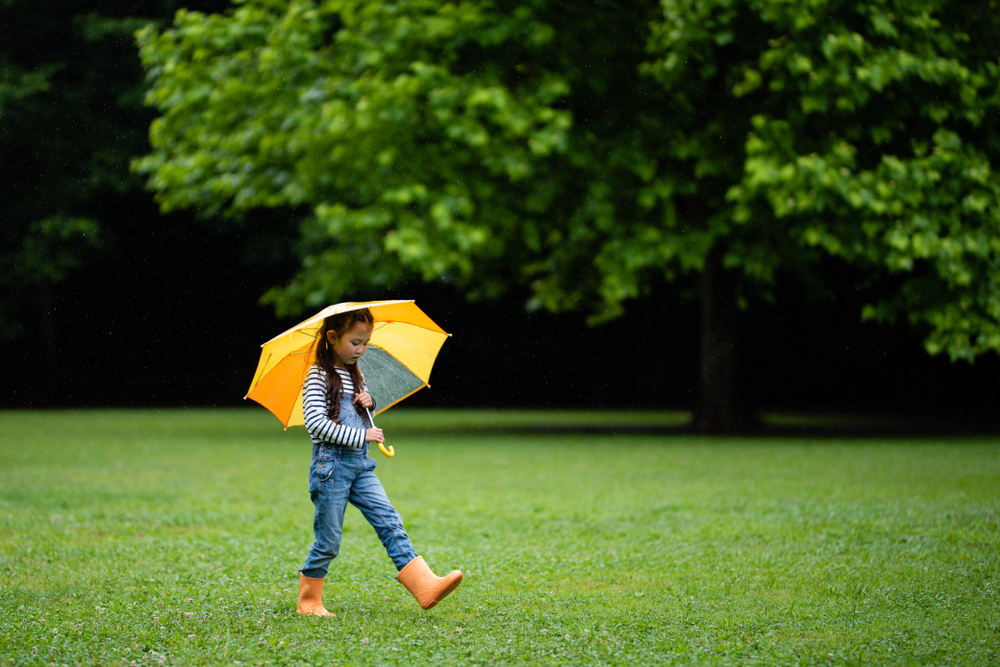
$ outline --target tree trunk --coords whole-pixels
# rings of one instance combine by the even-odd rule
[[[701,336],[700,391],[699,403],[694,422],[696,430],[708,433],[724,433],[744,430],[749,424],[739,397],[736,372],[735,327],[736,305],[735,285],[732,275],[724,270],[721,263],[721,254],[714,249],[708,256],[703,272],[700,292],[701,306]]]

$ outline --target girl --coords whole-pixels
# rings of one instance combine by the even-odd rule
[[[464,577],[460,571],[453,571],[444,577],[436,577],[422,558],[416,554],[399,515],[389,501],[381,483],[374,473],[376,462],[368,456],[368,442],[384,443],[383,430],[372,427],[360,415],[366,409],[373,410],[376,404],[367,392],[357,361],[365,352],[373,330],[373,318],[368,308],[326,317],[317,341],[316,362],[308,373],[302,390],[305,424],[312,440],[312,458],[309,476],[309,491],[315,507],[314,529],[315,541],[300,572],[298,613],[332,617],[322,604],[323,582],[331,560],[339,553],[344,515],[348,501],[357,507],[374,528],[399,572],[397,578],[426,610],[433,607],[457,587]]]

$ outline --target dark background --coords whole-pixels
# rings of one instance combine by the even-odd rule
[[[130,29],[102,36],[86,35],[86,16],[130,17],[139,14],[165,25],[179,6],[218,12],[229,2],[59,2],[39,4],[18,1],[0,11],[0,60],[26,69],[59,62],[50,90],[0,114],[0,231],[6,254],[18,247],[28,221],[59,212],[92,218],[101,224],[101,247],[80,250],[81,265],[68,279],[50,282],[51,308],[39,304],[41,283],[0,278],[0,349],[5,363],[0,408],[125,406],[230,406],[240,404],[255,369],[261,343],[308,316],[280,321],[258,299],[270,287],[288,281],[296,269],[295,243],[298,233],[295,211],[270,211],[241,220],[199,219],[188,213],[161,214],[140,179],[129,171],[129,159],[148,151],[146,137],[153,112],[142,106],[143,74]],[[497,302],[471,304],[448,286],[413,284],[394,293],[357,294],[356,300],[412,298],[454,337],[443,348],[429,389],[406,401],[412,407],[693,408],[698,390],[699,316],[697,303],[681,297],[695,286],[662,284],[615,322],[587,328],[584,314],[526,313],[527,293],[512,293]],[[763,410],[956,416],[980,421],[996,413],[1000,359],[991,354],[971,365],[925,354],[921,333],[903,324],[884,325],[859,321],[866,295],[853,292],[854,281],[845,268],[832,264],[826,269],[836,297],[822,302],[807,302],[794,284],[782,283],[774,305],[751,302],[738,323],[740,381],[747,406]]]
[[[3,407],[82,406],[228,406],[240,404],[256,367],[260,344],[306,317],[280,321],[257,300],[268,287],[287,279],[294,270],[294,220],[260,221],[272,230],[270,241],[250,237],[242,225],[177,216],[160,217],[148,202],[121,219],[116,240],[121,252],[89,263],[77,277],[54,291],[58,370],[54,378],[44,371],[38,322],[25,322],[21,339],[6,346],[7,379],[1,394]],[[417,284],[393,294],[359,294],[359,298],[412,298],[453,337],[443,347],[429,388],[406,401],[409,406],[693,408],[698,385],[699,315],[697,303],[681,300],[668,285],[648,299],[633,303],[624,317],[598,327],[586,327],[583,314],[557,315],[525,311],[526,294],[515,293],[498,302],[472,304],[445,286]],[[990,413],[996,405],[1000,365],[994,354],[971,364],[926,355],[918,332],[907,326],[860,322],[863,295],[847,292],[831,303],[806,303],[791,285],[774,305],[751,304],[739,323],[739,368],[745,399],[751,407],[775,410],[875,413]]]

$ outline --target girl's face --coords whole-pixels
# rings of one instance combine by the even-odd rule
[[[362,322],[357,322],[338,339],[333,331],[328,332],[328,338],[332,346],[337,366],[345,368],[356,363],[366,350],[373,331],[372,325]]]

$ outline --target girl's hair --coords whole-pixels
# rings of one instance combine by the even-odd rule
[[[333,315],[325,319],[319,333],[316,350],[316,364],[326,373],[326,385],[328,401],[328,417],[339,424],[340,403],[343,393],[343,383],[339,374],[335,368],[335,358],[332,344],[327,333],[333,332],[335,338],[339,339],[354,327],[356,323],[361,322],[373,325],[374,319],[368,308]],[[361,390],[364,377],[356,363],[347,367],[357,392]]]

